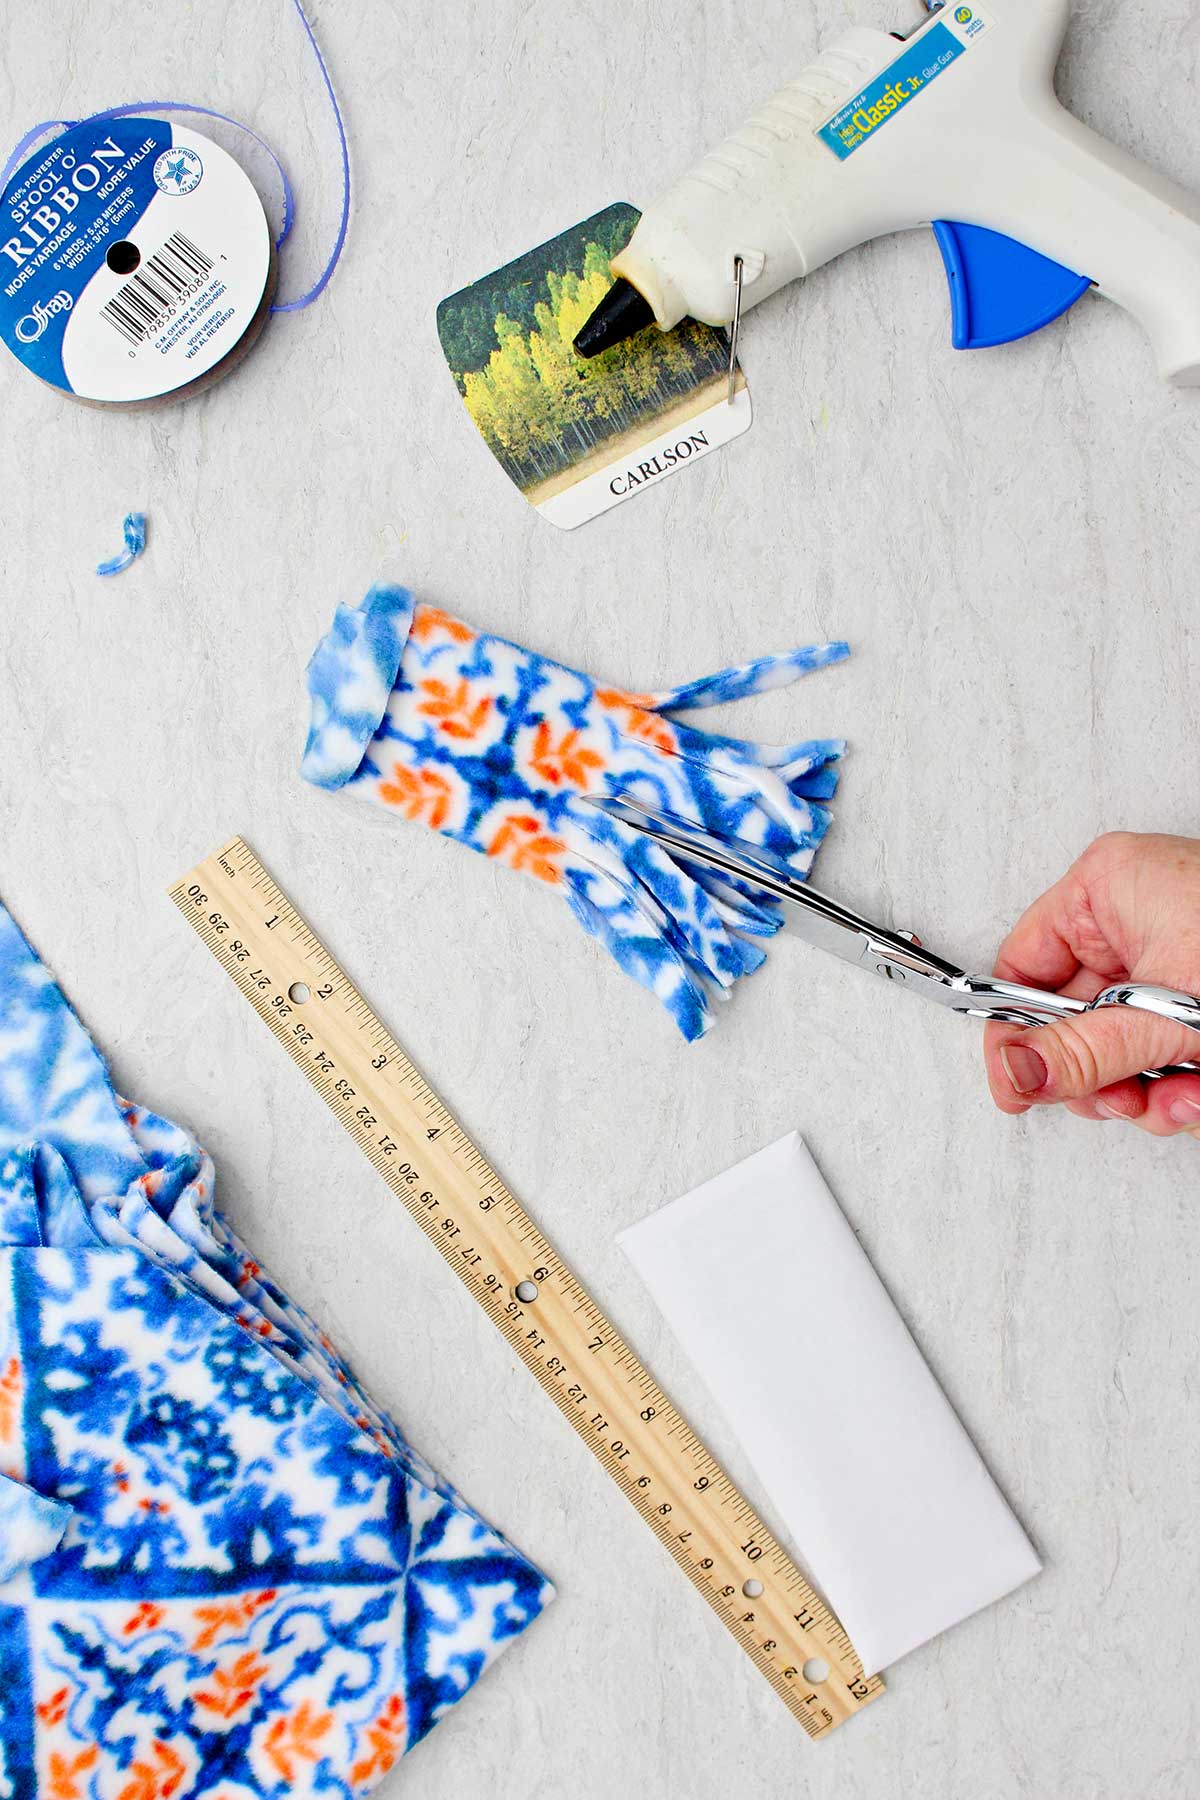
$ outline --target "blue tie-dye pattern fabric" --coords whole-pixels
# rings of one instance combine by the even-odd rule
[[[146,546],[146,518],[144,514],[131,511],[124,519],[122,529],[124,546],[122,551],[97,565],[96,574],[102,577],[110,577],[127,569],[143,552]]]
[[[23,1567],[49,1554],[61,1540],[71,1516],[71,1507],[44,1498],[6,1476],[0,1475],[0,1585],[6,1582]]]
[[[316,1325],[266,1276],[214,1207],[212,1162],[179,1127],[117,1099],[94,1047],[45,968],[0,906],[0,1795],[5,1800],[168,1800],[365,1794],[462,1694],[552,1597],[546,1579],[417,1456],[394,1422],[372,1404]]]
[[[420,604],[403,588],[379,585],[358,608],[341,607],[308,666],[311,720],[301,773],[319,787],[352,789],[560,889],[574,915],[630,975],[657,994],[688,1040],[702,1035],[712,1021],[711,998],[763,963],[764,951],[746,938],[768,938],[782,923],[778,908],[710,871],[675,860],[640,833],[581,801],[585,795],[623,795],[773,850],[800,877],[807,876],[828,823],[842,741],[823,738],[774,747],[698,730],[668,715],[761,693],[847,656],[848,645],[836,642],[759,659],[665,692],[637,695],[599,685],[585,675]]]

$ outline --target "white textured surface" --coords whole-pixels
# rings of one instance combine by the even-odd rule
[[[764,0],[321,4],[315,15],[343,95],[355,152],[357,207],[344,268],[318,309],[276,322],[232,381],[177,409],[123,418],[73,407],[3,364],[0,889],[108,1050],[125,1089],[195,1128],[217,1156],[225,1205],[263,1256],[327,1323],[424,1450],[556,1577],[561,1601],[392,1781],[427,1800],[498,1790],[540,1800],[656,1799],[941,1800],[1192,1800],[1196,1793],[1200,1434],[1196,1149],[1061,1118],[999,1119],[985,1097],[976,1031],[787,942],[694,1050],[536,885],[298,783],[303,663],[338,598],[354,598],[396,542],[418,594],[624,683],[656,686],[810,636],[849,636],[855,661],[739,710],[762,735],[844,730],[853,741],[822,883],[980,964],[1020,908],[1103,826],[1197,830],[1195,599],[1200,398],[1160,387],[1138,329],[1099,300],[1026,343],[965,358],[950,351],[945,281],[930,237],[880,242],[753,314],[743,339],[757,422],[743,441],[573,535],[539,522],[489,461],[440,362],[433,311],[441,295],[613,198],[644,199],[846,22],[897,23],[886,1]],[[810,1746],[333,1124],[163,897],[166,884],[235,829],[244,832],[698,1425],[711,1414],[612,1240],[617,1228],[797,1124],[1049,1568],[1028,1589],[901,1664],[886,1699],[822,1747]],[[51,0],[0,16],[0,114],[8,140],[33,119],[153,94],[192,97],[251,119],[289,156],[304,210],[282,280],[294,293],[327,237],[333,204],[330,124],[284,0],[189,6]],[[1060,76],[1063,94],[1091,123],[1200,188],[1197,15],[1186,0],[1096,0],[1079,9]],[[110,584],[91,574],[133,505],[150,515],[147,556]]]

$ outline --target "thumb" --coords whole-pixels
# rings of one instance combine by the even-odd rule
[[[993,1082],[997,1099],[1026,1105],[1086,1098],[1128,1077],[1176,1063],[1197,1059],[1198,1035],[1182,1025],[1130,1007],[1106,1006],[1034,1029],[997,1033]]]

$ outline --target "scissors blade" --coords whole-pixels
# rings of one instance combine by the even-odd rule
[[[869,921],[796,876],[781,858],[742,839],[717,837],[686,820],[644,806],[629,798],[586,796],[588,802],[611,817],[655,840],[670,852],[746,884],[789,906],[791,922],[798,934],[819,949],[918,991],[956,1010],[968,1010],[969,997],[966,972],[906,938]]]
[[[872,923],[797,877],[783,860],[768,851],[738,838],[719,838],[691,822],[641,805],[628,798],[584,796],[585,801],[679,856],[744,883],[792,907],[790,917],[798,933],[816,947],[918,993],[958,1013],[1030,1027],[1089,1011],[1089,1004],[1079,999],[1014,984],[995,977],[974,977],[910,939]],[[1186,1063],[1144,1073],[1150,1079],[1200,1069],[1200,1064]]]

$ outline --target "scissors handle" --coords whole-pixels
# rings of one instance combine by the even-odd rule
[[[1200,998],[1177,990],[1146,984],[1126,983],[1111,985],[1087,1002],[991,978],[970,977],[967,984],[973,1004],[966,1010],[988,1019],[1030,1027],[1043,1025],[1056,1019],[1071,1017],[1109,1006],[1122,1006],[1145,1011],[1200,1032]],[[1149,1079],[1160,1079],[1170,1074],[1200,1072],[1200,1062],[1187,1062],[1142,1072]]]

